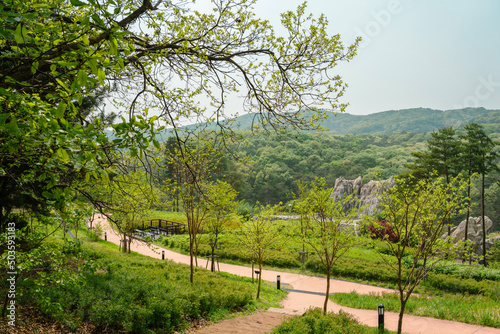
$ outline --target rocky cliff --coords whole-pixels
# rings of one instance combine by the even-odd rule
[[[389,180],[377,181],[372,180],[364,185],[361,176],[354,180],[348,180],[342,177],[338,178],[335,183],[334,189],[331,196],[336,200],[340,200],[348,196],[352,195],[352,200],[348,206],[348,208],[362,208],[362,213],[372,215],[376,213],[378,209],[379,199],[379,194],[386,189],[392,187],[395,183],[392,177]]]
[[[468,227],[467,239],[473,243],[473,251],[477,254],[482,254],[482,242],[483,230],[482,221],[481,217],[470,217]],[[459,225],[451,228],[451,237],[454,242],[464,241],[465,233],[466,220],[463,220]],[[493,224],[489,217],[485,216],[485,224],[486,234],[490,230]],[[491,247],[493,243],[497,238],[486,239],[486,248],[487,250]],[[446,233],[442,235],[442,238],[445,238],[449,235]]]

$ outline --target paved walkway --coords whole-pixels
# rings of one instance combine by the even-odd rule
[[[262,279],[276,283],[277,275],[280,275],[281,283],[290,285],[296,290],[306,291],[313,293],[290,292],[282,302],[282,307],[298,314],[312,307],[322,308],[324,303],[324,294],[326,290],[326,279],[322,278],[290,273],[264,270],[262,274]],[[403,332],[410,334],[500,334],[500,329],[479,326],[445,320],[408,315],[403,317]],[[153,246],[151,249],[147,244],[133,240],[130,250],[156,258],[162,258],[162,251],[166,252],[164,257],[175,262],[189,265],[189,257],[169,250]],[[376,309],[371,310],[356,309],[338,305],[329,300],[328,311],[337,313],[341,310],[352,314],[363,324],[373,327],[378,327],[378,315]],[[331,293],[355,291],[360,294],[367,294],[372,292],[379,293],[392,290],[356,283],[332,279],[330,286]],[[120,236],[112,230],[104,217],[96,214],[95,221],[100,224],[107,235],[107,240],[118,245],[120,244]],[[220,263],[220,270],[229,273],[248,277],[252,276],[251,268],[242,266]],[[397,332],[398,313],[385,312],[385,328]],[[198,263],[203,269],[206,265],[206,260],[199,258]]]

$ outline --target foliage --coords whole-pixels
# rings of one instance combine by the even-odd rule
[[[301,218],[300,235],[304,242],[314,250],[315,254],[319,259],[326,274],[327,282],[325,303],[323,309],[324,313],[327,314],[327,305],[330,286],[330,277],[332,269],[339,258],[343,256],[357,241],[354,231],[353,222],[355,217],[359,214],[359,210],[351,207],[351,199],[349,196],[341,200],[335,200],[331,195],[331,189],[327,188],[324,179],[318,179],[311,184],[308,190],[304,184],[299,184],[299,188],[300,192],[295,203],[295,207]]]
[[[72,264],[79,276],[72,280],[61,280],[56,284],[38,284],[36,289],[27,288],[35,281],[29,276],[22,285],[22,301],[33,299],[43,313],[71,329],[84,322],[90,322],[102,331],[107,330],[125,331],[137,333],[159,333],[172,332],[186,327],[191,319],[219,317],[235,310],[255,310],[263,305],[253,301],[252,294],[253,286],[248,279],[242,279],[234,275],[211,273],[204,270],[200,271],[196,285],[189,284],[188,276],[189,268],[172,262],[153,259],[136,254],[120,254],[116,249],[102,242],[83,245],[77,258],[86,259]],[[285,294],[273,288],[263,287],[262,300],[274,306]],[[56,240],[46,248],[53,250],[60,248],[60,241]],[[91,263],[93,270],[82,270]],[[57,275],[51,273],[47,275],[56,280]]]
[[[294,317],[284,322],[273,330],[273,334],[300,334],[304,333],[313,334],[371,334],[379,333],[378,329],[362,325],[351,315],[340,310],[338,314],[333,313],[323,314],[320,308],[313,309],[309,309],[302,317]],[[384,333],[392,333],[385,329]]]
[[[445,295],[439,296],[428,296],[426,295],[416,296],[409,301],[405,310],[406,314],[462,322],[476,325],[500,328],[500,316],[498,312],[498,303],[486,297],[464,295],[460,294],[450,295]],[[367,309],[372,309],[379,304],[383,304],[387,312],[398,312],[400,305],[399,296],[395,293],[389,293],[360,295],[355,292],[349,293],[334,293],[331,297],[334,302],[349,307]]]
[[[237,193],[228,182],[217,180],[213,183],[203,185],[205,192],[206,209],[208,210],[208,214],[206,226],[206,230],[209,234],[210,239],[212,262],[211,267],[211,271],[215,271],[215,265],[214,252],[219,242],[219,235],[227,226],[230,221],[234,220],[237,203],[235,200]]]
[[[468,196],[470,196],[470,179],[472,173],[479,173],[481,176],[481,208],[482,230],[482,254],[485,267],[487,265],[486,248],[485,208],[485,178],[488,173],[492,171],[499,171],[499,169],[495,162],[499,155],[494,149],[497,144],[489,137],[483,129],[482,126],[476,123],[473,123],[465,126],[466,133],[460,136],[463,142],[463,158],[467,164],[466,170],[467,170],[469,178]],[[467,212],[465,234],[465,241],[467,241],[468,231],[469,209]]]
[[[282,241],[279,231],[273,223],[272,216],[276,213],[277,207],[265,206],[267,207],[260,207],[258,215],[253,219],[243,223],[242,224],[239,237],[241,244],[247,247],[252,260],[257,262],[260,274],[258,276],[257,300],[260,297],[261,279],[264,261],[272,256],[280,247]]]
[[[397,242],[399,239],[397,235],[395,233],[390,224],[387,223],[383,220],[379,221],[376,221],[374,225],[373,223],[368,226],[368,231],[371,238],[376,238],[382,240],[387,239],[392,242]]]
[[[107,207],[107,218],[117,229],[122,236],[122,252],[130,251],[129,247],[136,229],[143,221],[155,204],[158,198],[159,190],[149,184],[146,173],[142,171],[131,171],[131,172],[119,174],[112,178],[109,183],[101,185],[96,185],[92,188],[95,193],[92,195],[97,198],[102,198],[102,202],[109,203]]]
[[[381,199],[382,213],[400,240],[396,243],[385,240],[392,254],[397,260],[396,264],[388,262],[388,266],[398,274],[398,290],[401,304],[398,325],[398,333],[401,333],[405,306],[413,291],[425,277],[428,270],[432,270],[441,261],[454,254],[460,249],[461,243],[453,243],[449,238],[441,239],[442,232],[447,223],[449,218],[464,209],[463,193],[466,186],[465,181],[455,178],[445,185],[443,178],[438,178],[434,181],[425,179],[402,184],[402,179],[396,179],[397,185],[383,193]],[[403,277],[403,257],[411,256],[411,261],[407,275]]]
[[[3,204],[5,199],[12,200],[11,206],[31,202],[23,207],[39,212],[42,207],[59,209],[67,202],[74,202],[77,194],[93,199],[80,185],[92,180],[106,183],[113,173],[112,168],[117,162],[113,153],[129,152],[132,157],[139,157],[144,168],[150,168],[151,147],[161,148],[156,136],[166,125],[176,132],[179,125],[186,120],[219,120],[219,135],[224,142],[231,133],[223,120],[227,115],[224,109],[228,95],[236,93],[245,97],[243,109],[256,113],[256,127],[279,130],[290,125],[296,128],[318,128],[313,123],[325,115],[324,108],[345,109],[337,100],[347,87],[334,72],[338,62],[351,60],[355,55],[359,39],[344,47],[339,35],[330,36],[327,32],[328,23],[324,15],[316,18],[306,13],[306,4],[281,15],[285,36],[277,35],[267,21],[256,18],[253,12],[253,1],[215,0],[212,12],[203,13],[184,1],[125,0],[118,4],[114,1],[88,1],[38,0],[28,1],[8,0],[0,3],[0,149],[0,181],[8,192],[0,194]],[[88,116],[88,107],[84,101],[100,93],[101,89],[114,91],[111,101],[118,115],[116,123],[110,125],[110,137],[98,110]],[[317,110],[309,119],[301,117],[306,110]],[[1,207],[0,219],[4,218],[10,207]]]

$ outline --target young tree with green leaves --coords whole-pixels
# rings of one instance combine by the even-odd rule
[[[120,245],[122,252],[126,252],[130,253],[130,247],[135,231],[141,224],[152,208],[157,202],[159,195],[159,190],[149,184],[145,171],[133,171],[127,174],[120,174],[115,177],[107,184],[101,186],[100,196],[105,197],[101,200],[108,202],[108,219],[121,235],[122,239]]]
[[[472,174],[478,172],[481,176],[481,215],[483,231],[482,245],[484,266],[487,266],[486,251],[486,239],[485,216],[485,176],[490,172],[494,170],[499,170],[496,162],[500,155],[494,150],[497,145],[485,132],[480,124],[472,123],[465,126],[466,133],[460,135],[464,146],[462,158],[466,163],[468,175],[468,182],[467,193],[470,198],[470,185]],[[469,217],[470,215],[470,207],[467,211],[465,234],[465,241],[467,241]]]
[[[168,193],[175,197],[178,196],[178,200],[187,219],[187,231],[189,235],[190,255],[190,279],[192,284],[194,281],[194,267],[197,266],[197,253],[203,226],[208,217],[207,199],[205,193],[206,190],[204,186],[211,178],[217,161],[213,158],[215,150],[210,142],[202,140],[197,142],[187,142],[183,148],[175,147],[172,153],[167,156],[167,166],[173,170],[176,178],[166,180],[165,188]]]
[[[450,238],[440,239],[449,218],[464,211],[467,202],[463,196],[466,186],[466,182],[458,178],[452,178],[448,184],[442,176],[434,179],[408,180],[396,178],[397,185],[381,194],[381,213],[399,239],[395,243],[386,238],[385,242],[396,261],[391,261],[382,256],[382,258],[392,270],[396,271],[398,279],[397,286],[400,302],[400,309],[398,323],[398,333],[402,332],[403,317],[406,305],[414,290],[425,277],[427,273],[438,265],[449,256],[455,255],[462,247],[464,243],[454,243]],[[411,262],[409,265],[404,263],[403,258],[409,258]],[[368,217],[376,227],[377,223],[373,217]]]
[[[215,272],[215,264],[214,260],[215,250],[218,244],[219,234],[224,231],[230,221],[236,219],[236,209],[239,203],[235,200],[238,193],[234,190],[230,184],[224,181],[218,180],[203,186],[205,190],[205,206],[208,211],[208,214],[205,231],[209,233],[211,250],[211,271]]]
[[[326,295],[323,308],[324,315],[327,313],[327,306],[329,298],[331,271],[338,259],[344,255],[348,250],[356,244],[357,238],[355,234],[354,222],[354,218],[359,215],[359,209],[355,208],[346,210],[351,200],[350,195],[337,201],[332,196],[332,189],[326,186],[325,180],[322,178],[311,183],[309,187],[301,183],[298,184],[299,190],[298,198],[295,202],[294,206],[296,211],[300,214],[302,224],[300,233],[303,241],[313,249],[315,254],[320,260],[325,272],[327,279]]]
[[[257,261],[259,270],[258,281],[258,285],[256,298],[259,299],[261,286],[262,268],[264,261],[271,257],[280,247],[282,240],[280,234],[273,221],[272,216],[278,211],[279,207],[278,205],[272,206],[259,206],[259,212],[254,218],[242,223],[241,234],[239,237],[242,244],[247,247],[253,259]]]

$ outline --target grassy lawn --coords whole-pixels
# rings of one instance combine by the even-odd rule
[[[212,273],[206,269],[196,268],[194,283],[189,283],[189,267],[184,265],[152,258],[135,253],[128,254],[119,252],[117,245],[103,241],[92,242],[83,228],[79,233],[82,243],[64,242],[62,233],[58,232],[44,242],[40,256],[47,258],[47,269],[41,277],[33,276],[19,283],[20,302],[28,303],[33,301],[42,314],[61,324],[70,332],[89,322],[99,329],[111,329],[117,332],[152,333],[166,333],[189,327],[191,322],[201,318],[210,321],[219,321],[226,318],[279,306],[280,301],[286,296],[286,292],[264,284],[261,291],[261,299],[255,300],[257,286],[249,279],[225,273]],[[57,266],[64,266],[64,276],[58,277],[61,272]]]
[[[500,328],[500,301],[492,299],[486,296],[453,294],[444,294],[441,296],[412,295],[408,302],[405,310],[405,314],[415,315],[462,322],[470,324]],[[336,293],[331,295],[331,300],[338,304],[354,308],[367,309],[375,309],[377,305],[383,304],[386,311],[399,312],[399,299],[398,294],[393,294],[385,293],[381,296],[377,295],[360,295],[354,292],[349,293]]]

